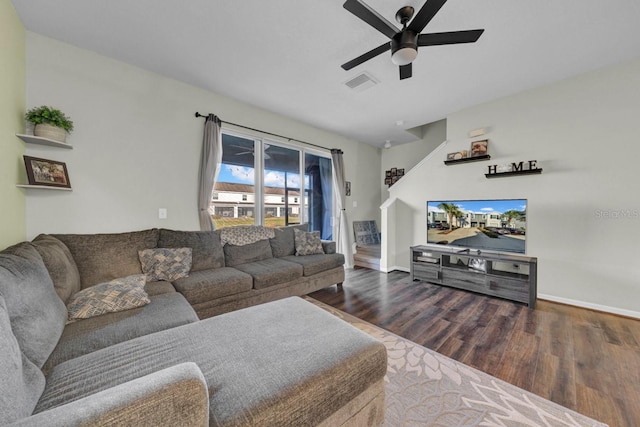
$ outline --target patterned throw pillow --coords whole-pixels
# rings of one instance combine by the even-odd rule
[[[68,316],[69,320],[82,319],[98,316],[106,313],[123,311],[143,306],[150,303],[147,293],[144,291],[145,279],[145,275],[139,274],[123,278],[115,279],[109,282],[102,283],[82,290],[72,296],[67,306]]]
[[[181,278],[187,277],[191,269],[192,263],[192,248],[157,248],[143,250],[138,252],[143,272],[146,274],[147,282],[164,280],[169,281],[174,281]]]
[[[324,254],[320,237],[320,231],[305,232],[294,228],[295,240],[295,247],[296,251],[295,255],[299,256],[317,254]]]
[[[221,229],[221,241],[223,245],[230,244],[241,246],[251,244],[263,240],[271,239],[275,237],[275,233],[272,228],[252,225],[250,226],[240,226],[226,227]]]

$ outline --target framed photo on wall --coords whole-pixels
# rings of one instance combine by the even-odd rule
[[[71,188],[69,177],[66,164],[62,162],[51,160],[27,156],[23,156],[29,185],[39,185],[57,187]]]
[[[488,140],[481,140],[479,141],[475,141],[471,143],[471,157],[483,156],[488,154]]]

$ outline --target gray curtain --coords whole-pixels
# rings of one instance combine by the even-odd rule
[[[327,240],[333,240],[332,232],[331,219],[333,215],[332,212],[332,194],[331,187],[332,175],[331,160],[323,157],[318,157],[320,181],[322,196],[322,206],[321,229],[321,238]]]
[[[199,182],[198,205],[200,228],[204,231],[212,231],[215,227],[209,211],[213,189],[218,174],[222,157],[222,147],[221,122],[219,118],[213,114],[209,114],[205,122],[199,174]]]
[[[348,229],[348,222],[346,214],[345,187],[346,180],[345,175],[343,156],[342,150],[332,148],[331,152],[333,164],[334,175],[334,188],[336,192],[336,200],[337,204],[336,209],[338,213],[337,233],[335,237],[337,252],[342,253],[345,258],[345,266],[348,268],[353,268],[353,264],[352,253]]]

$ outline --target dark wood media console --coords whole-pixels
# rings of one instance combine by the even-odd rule
[[[420,280],[520,302],[528,304],[529,308],[535,308],[537,296],[537,258],[527,256],[469,249],[464,250],[436,245],[421,245],[410,247],[411,259],[410,268],[411,280]]]

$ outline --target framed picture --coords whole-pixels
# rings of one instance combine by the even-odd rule
[[[391,168],[391,175],[392,177],[397,176],[397,168],[393,167],[395,168]]]
[[[24,155],[24,159],[29,185],[39,185],[59,187],[71,188],[68,172],[65,163],[52,160],[37,158]]]
[[[488,154],[488,140],[481,140],[479,141],[475,141],[471,143],[471,157],[483,156]]]
[[[351,196],[351,183],[350,181],[346,181],[345,184],[345,196]]]
[[[385,170],[385,178],[391,178],[392,174],[391,176],[391,170],[387,170],[386,172]]]
[[[447,159],[445,160],[458,160],[466,157],[467,155],[467,150],[462,150],[462,151],[450,153],[447,154]]]
[[[397,172],[397,176],[400,177],[404,176],[404,174],[405,170],[403,169],[398,169]]]
[[[385,177],[384,184],[387,185],[391,185],[392,183],[392,178],[390,177],[386,178]]]

